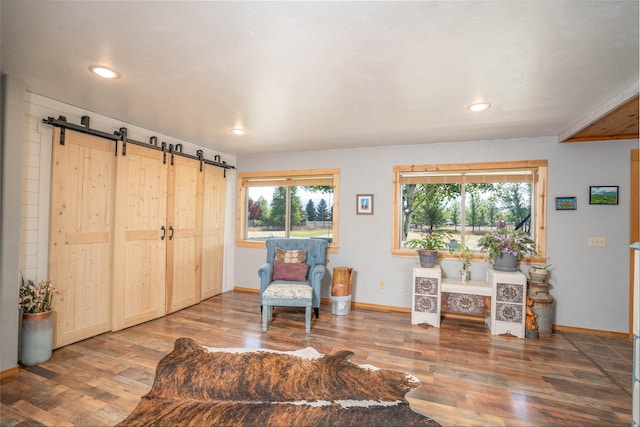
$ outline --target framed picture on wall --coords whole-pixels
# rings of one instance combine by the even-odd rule
[[[556,197],[555,202],[555,206],[556,210],[576,210],[577,208],[576,197]]]
[[[594,205],[618,205],[619,190],[619,186],[590,186],[589,200],[589,204]]]
[[[358,194],[356,197],[357,206],[356,208],[356,212],[358,215],[373,214],[373,194]]]

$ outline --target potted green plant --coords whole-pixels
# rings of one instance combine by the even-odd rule
[[[33,366],[46,361],[51,357],[53,341],[53,315],[52,304],[54,295],[58,292],[49,281],[42,281],[37,284],[30,280],[25,280],[21,276],[21,283],[19,295],[19,308],[21,312],[21,351],[20,356],[21,364],[27,366]]]
[[[461,270],[459,270],[459,278],[461,282],[466,282],[470,280],[470,272],[469,268],[471,264],[472,260],[472,253],[470,248],[465,245],[457,250],[457,255],[461,262]]]
[[[530,280],[527,287],[527,295],[537,301],[552,299],[548,292],[549,285],[548,281],[551,273],[551,264],[546,265],[531,265],[528,270],[529,272]]]
[[[516,271],[517,265],[517,261],[521,260],[527,255],[531,255],[536,253],[536,248],[535,243],[528,234],[521,230],[509,230],[505,228],[501,228],[493,232],[486,234],[480,238],[477,245],[483,252],[487,252],[489,257],[493,260],[494,269],[501,271]]]
[[[405,245],[410,248],[418,248],[418,253],[420,261],[420,265],[423,267],[433,267],[435,264],[437,259],[438,251],[447,249],[451,252],[449,242],[451,238],[451,234],[444,230],[436,230],[423,235],[421,238],[408,240]]]
[[[546,283],[548,280],[551,272],[550,269],[552,265],[548,264],[543,266],[539,265],[531,265],[528,270],[531,281],[539,283]]]

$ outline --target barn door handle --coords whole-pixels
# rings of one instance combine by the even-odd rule
[[[172,240],[173,238],[174,232],[174,228],[171,226],[169,226],[170,233],[169,238],[169,240]]]
[[[164,225],[162,226],[161,227],[162,234],[161,236],[161,240],[164,240],[166,235],[166,229]]]

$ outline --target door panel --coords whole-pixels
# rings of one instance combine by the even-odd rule
[[[167,215],[168,230],[167,255],[167,312],[173,312],[196,303],[200,301],[200,276],[202,213],[202,196],[203,174],[200,170],[200,162],[189,158],[174,156],[173,165],[169,167]]]
[[[110,330],[111,326],[111,304],[113,205],[115,174],[115,142],[106,139],[66,130],[64,146],[60,144],[60,129],[55,129],[52,159],[51,220],[49,258],[49,278],[60,293],[54,300],[54,349]]]
[[[202,279],[201,283],[202,291],[202,300],[222,293],[222,282],[223,260],[225,208],[226,192],[226,180],[224,176],[224,169],[210,165],[204,165],[204,170],[202,232]]]
[[[116,216],[113,289],[114,293],[113,330],[117,330],[163,316],[166,312],[166,241],[167,165],[163,163],[163,152],[128,143],[126,155],[118,158],[118,167],[116,199]]]

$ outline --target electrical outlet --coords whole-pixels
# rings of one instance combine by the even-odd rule
[[[405,287],[404,283],[400,283],[399,286],[400,291],[405,291]]]
[[[591,237],[591,235],[588,239],[588,245],[592,247],[605,247],[606,245],[606,241],[605,237]]]
[[[384,281],[380,280],[379,283],[379,289],[384,289]]]

